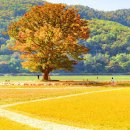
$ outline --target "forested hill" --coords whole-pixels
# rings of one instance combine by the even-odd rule
[[[76,5],[78,6],[74,6],[79,10],[79,12],[82,18],[89,19],[99,19],[113,21],[120,23],[126,26],[129,26],[130,28],[130,9],[125,9],[113,11],[107,11],[109,12],[105,11],[100,11],[90,8],[86,6]]]
[[[119,72],[126,73],[130,72],[130,9],[124,10],[120,10],[108,12],[105,12],[92,9],[88,7],[82,6],[78,5],[80,6],[75,6],[79,11],[81,15],[81,17],[89,20],[89,27],[91,32],[90,34],[90,38],[86,41],[80,41],[80,44],[84,44],[88,47],[90,48],[90,53],[85,56],[85,60],[84,61],[79,63],[75,68],[74,72],[82,73],[86,72],[87,73],[121,73]],[[0,73],[5,73],[12,72],[10,73],[19,72],[26,72],[28,71],[22,69],[20,64],[19,53],[10,51],[9,52],[8,47],[13,43],[13,39],[9,39],[9,37],[7,36],[2,35],[2,31],[6,30],[10,22],[19,19],[28,9],[34,5],[38,5],[43,3],[43,1],[41,0],[7,0],[0,0],[0,46],[1,44],[0,51]]]
[[[104,20],[100,20],[96,19],[94,20],[89,20],[89,28],[91,29],[90,38],[85,42],[83,43],[86,44],[90,49],[90,53],[94,55],[98,52],[98,53],[107,54],[111,56],[114,56],[120,53],[123,53],[130,54],[130,28],[126,26],[122,25],[118,23]]]
[[[104,20],[99,20],[95,19],[97,20],[90,20],[89,23],[89,28],[91,29],[90,38],[86,41],[81,41],[79,42],[87,46],[90,50],[89,54],[85,55],[85,59],[82,64],[81,62],[77,68],[76,67],[77,72],[81,72],[92,73],[92,72],[97,73],[125,73],[130,72],[130,28],[115,22],[108,21]]]

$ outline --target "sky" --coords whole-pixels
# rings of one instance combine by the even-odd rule
[[[70,5],[75,5],[79,4],[81,5],[88,6],[95,9],[107,11],[122,9],[130,9],[130,0],[46,0],[46,1],[54,3],[64,3]]]

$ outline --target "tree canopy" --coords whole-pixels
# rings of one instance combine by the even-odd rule
[[[69,8],[65,5],[61,4],[54,4],[46,3],[46,4],[33,7],[21,18],[16,22],[11,23],[8,29],[8,32],[9,36],[15,39],[14,45],[12,48],[12,50],[20,52],[22,60],[23,60],[22,65],[23,67],[35,72],[40,72],[44,73],[44,80],[48,80],[48,74],[53,70],[61,69],[68,70],[72,70],[75,61],[82,59],[82,54],[87,54],[88,50],[84,45],[78,44],[78,40],[84,40],[88,39],[89,35],[89,31],[87,23],[87,21],[82,19],[81,18],[77,10],[73,8]]]

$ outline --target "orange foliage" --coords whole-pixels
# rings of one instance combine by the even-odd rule
[[[79,45],[78,42],[79,39],[86,40],[89,36],[89,30],[87,26],[87,21],[80,18],[80,16],[77,11],[73,8],[69,8],[62,4],[53,4],[47,3],[45,4],[40,6],[36,6],[34,7],[28,12],[18,21],[11,24],[10,25],[8,30],[8,34],[16,40],[16,42],[13,48],[11,49],[16,50],[21,52],[21,57],[23,60],[23,64],[22,62],[23,67],[30,69],[32,71],[39,71],[44,73],[49,74],[52,70],[59,69],[71,70],[73,66],[73,61],[75,60],[79,60],[79,56],[88,52],[88,49],[82,45]]]

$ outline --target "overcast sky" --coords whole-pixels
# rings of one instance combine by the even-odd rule
[[[100,10],[105,10],[107,11],[121,9],[127,9],[129,8],[130,10],[130,0],[46,0],[46,1],[54,3],[65,3],[70,5],[74,5],[78,4],[91,7],[92,8]]]

